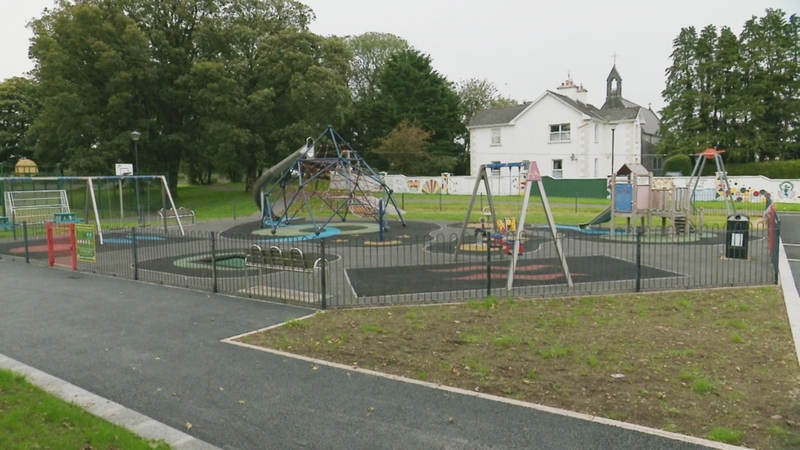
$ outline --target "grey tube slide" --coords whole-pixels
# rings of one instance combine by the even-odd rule
[[[254,200],[260,211],[262,206],[261,202],[262,188],[268,183],[278,178],[286,170],[299,160],[306,156],[310,149],[306,143],[302,147],[277,164],[266,171],[258,178],[254,184],[251,192]]]

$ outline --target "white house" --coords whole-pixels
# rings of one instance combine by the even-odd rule
[[[627,163],[639,163],[656,172],[660,171],[660,161],[653,153],[653,148],[658,139],[659,118],[651,109],[642,107],[622,97],[622,79],[614,65],[607,79],[606,100],[600,109],[587,103],[587,90],[568,79],[555,92],[547,91],[534,101],[510,107],[496,108],[479,111],[469,124],[470,140],[471,174],[476,175],[481,164],[516,162],[527,160],[537,161],[541,174],[555,178],[603,178],[612,172],[612,165],[618,168]]]

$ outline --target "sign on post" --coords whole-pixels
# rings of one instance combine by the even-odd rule
[[[78,261],[92,263],[96,263],[96,253],[95,228],[94,224],[75,224],[74,228],[75,232],[77,257]]]
[[[115,172],[117,176],[123,176],[132,175],[133,173],[133,164],[115,164]]]

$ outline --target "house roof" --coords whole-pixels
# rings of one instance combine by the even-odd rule
[[[487,126],[492,125],[504,125],[508,124],[520,114],[530,104],[526,103],[524,104],[507,107],[485,109],[477,112],[470,122],[468,126],[471,127]]]
[[[603,119],[602,112],[591,104],[586,104],[572,99],[563,95],[559,94],[553,92],[548,90],[547,92],[557,97],[564,102],[583,113],[589,116],[594,118]]]
[[[648,108],[641,108],[643,113],[645,121],[642,126],[642,129],[645,133],[653,135],[657,135],[659,132],[660,119],[655,112]]]
[[[613,121],[632,120],[636,118],[641,108],[637,106],[632,107],[609,109],[605,109],[601,110],[602,117],[609,121]]]

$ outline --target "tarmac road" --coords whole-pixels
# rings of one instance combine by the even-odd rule
[[[383,378],[320,365],[316,371],[309,362],[225,344],[221,339],[309,314],[306,309],[47,268],[0,259],[0,353],[118,403],[224,449],[644,449],[657,450],[699,449],[704,447],[636,431]],[[186,423],[194,425],[187,432]]]

